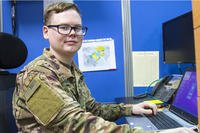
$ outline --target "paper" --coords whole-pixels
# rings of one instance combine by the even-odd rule
[[[146,102],[150,102],[156,104],[163,104],[163,101],[159,100],[146,100]]]
[[[84,72],[85,71],[92,71],[105,70],[116,69],[115,51],[114,48],[114,40],[110,38],[106,38],[104,39],[88,40],[84,40],[81,48],[78,52],[78,61],[80,70]]]
[[[152,84],[154,81],[159,79],[159,52],[157,51],[134,51],[133,53],[132,51],[133,63],[133,83],[134,87],[138,87],[151,86],[149,85],[153,86],[153,84]]]

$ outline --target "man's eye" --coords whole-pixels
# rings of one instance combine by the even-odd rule
[[[65,30],[69,30],[71,28],[68,26],[60,26],[60,29]]]
[[[78,31],[82,30],[82,27],[76,27],[74,28]]]

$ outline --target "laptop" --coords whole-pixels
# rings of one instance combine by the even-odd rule
[[[198,121],[197,96],[197,85],[196,74],[195,70],[186,70],[179,85],[177,92],[169,109],[165,109],[161,111],[158,111],[158,114],[154,116],[155,115],[144,116],[146,115],[135,115],[130,117],[126,117],[126,119],[129,124],[132,128],[141,127],[145,130],[150,131],[158,131],[166,129],[174,128],[179,127],[186,127],[190,128],[196,126],[197,126]],[[161,116],[160,115],[160,114],[164,114],[166,116],[172,118],[177,124],[178,122],[178,126],[173,122],[171,122],[163,121],[167,119],[167,118],[156,118]],[[167,125],[171,123],[172,123],[173,127],[171,127]],[[156,121],[160,119],[162,120],[159,122]],[[159,124],[163,124],[160,127]]]

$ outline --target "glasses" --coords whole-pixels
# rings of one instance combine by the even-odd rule
[[[49,28],[53,28],[53,27],[57,28],[57,32],[63,35],[67,35],[71,33],[72,29],[73,29],[76,35],[84,36],[86,33],[88,29],[86,26],[71,26],[66,24],[64,25],[50,25],[46,26]]]

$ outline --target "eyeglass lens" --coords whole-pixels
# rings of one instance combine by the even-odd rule
[[[58,28],[59,33],[64,34],[69,34],[73,29],[74,31],[77,35],[85,35],[86,31],[86,27],[79,26],[75,26],[73,27],[69,25],[59,25]]]

